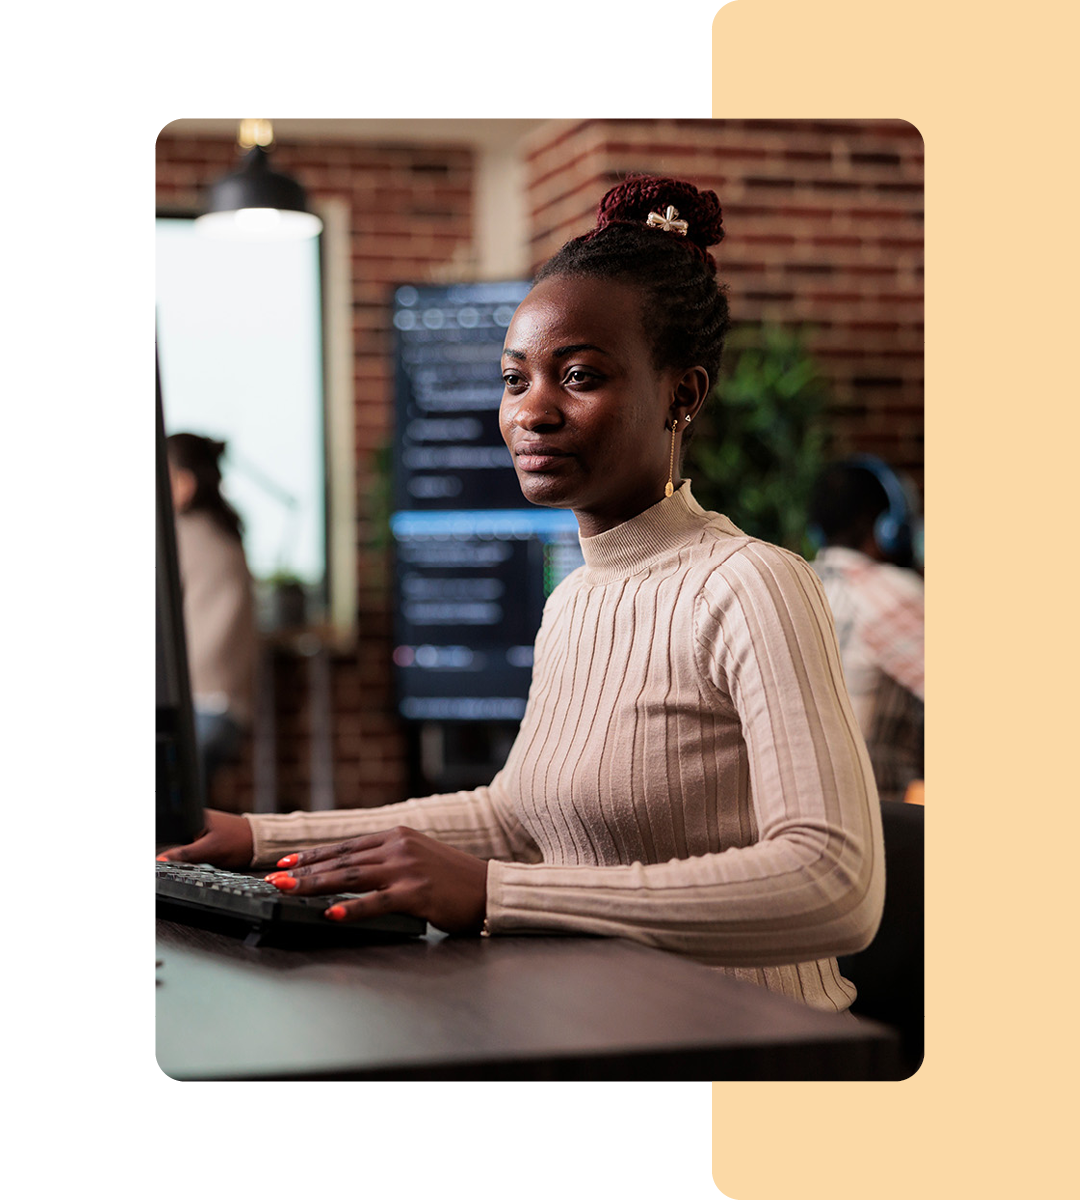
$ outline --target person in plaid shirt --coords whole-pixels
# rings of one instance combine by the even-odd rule
[[[812,564],[822,583],[833,614],[849,693],[869,751],[880,795],[883,800],[903,800],[909,784],[924,779],[924,590],[922,577],[913,567],[919,552],[919,533],[914,508],[898,478],[878,459],[860,456],[829,467],[817,483],[810,508],[814,532],[822,547]]]

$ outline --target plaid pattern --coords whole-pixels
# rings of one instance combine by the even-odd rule
[[[841,547],[824,548],[812,565],[821,579],[833,614],[849,693],[867,744],[882,799],[902,800],[908,783],[924,777],[924,596],[922,580],[916,573],[876,562],[857,551]]]

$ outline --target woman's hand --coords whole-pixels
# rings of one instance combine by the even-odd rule
[[[344,921],[393,912],[415,914],[450,934],[479,931],[486,912],[487,862],[403,826],[337,843],[287,855],[278,862],[279,871],[266,877],[280,889],[296,895],[365,891],[364,897],[336,904],[326,911],[329,918]]]
[[[253,852],[253,840],[250,824],[244,817],[207,808],[204,813],[206,823],[196,840],[187,845],[172,848],[158,855],[159,860],[186,862],[203,862],[224,868],[234,870],[247,868],[250,864]]]

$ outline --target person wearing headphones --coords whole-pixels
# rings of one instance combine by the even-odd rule
[[[834,617],[844,671],[854,709],[866,740],[881,800],[904,800],[912,783],[921,784],[924,776],[924,586],[916,566],[921,566],[921,526],[903,483],[883,461],[866,454],[830,465],[816,482],[811,502],[811,534],[821,547],[812,565],[821,580]]]

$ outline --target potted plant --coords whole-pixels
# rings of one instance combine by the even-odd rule
[[[270,594],[270,618],[273,629],[286,630],[302,628],[306,623],[306,591],[302,579],[293,572],[283,569],[279,569],[265,579],[264,583]]]
[[[722,512],[745,532],[811,557],[814,551],[807,534],[810,492],[826,461],[827,437],[823,416],[829,389],[806,345],[805,331],[772,325],[742,326],[731,333],[720,377],[700,415],[687,451],[683,474],[693,481],[694,495],[704,508]]]

